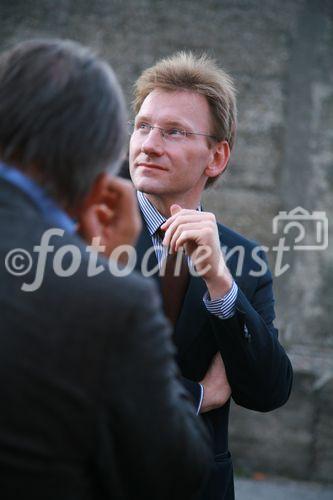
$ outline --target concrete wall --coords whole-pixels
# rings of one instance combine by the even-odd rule
[[[271,414],[259,414],[233,406],[231,417],[231,445],[237,470],[250,474],[256,471],[286,475],[306,479],[333,480],[333,432],[332,427],[333,393],[333,281],[332,228],[333,196],[333,8],[330,0],[234,0],[181,0],[131,0],[127,1],[109,0],[0,0],[0,49],[16,41],[41,35],[72,38],[95,48],[110,61],[119,76],[129,103],[132,83],[142,70],[160,57],[181,49],[206,51],[236,78],[239,103],[239,128],[237,145],[228,171],[205,196],[206,207],[215,211],[220,220],[268,247],[270,262],[275,268],[276,254],[274,250],[280,235],[272,233],[272,219],[281,210],[288,211],[298,206],[311,211],[325,211],[330,221],[330,246],[327,250],[287,252],[282,263],[290,265],[289,270],[275,279],[278,319],[281,338],[292,358],[296,373],[293,393],[290,402],[283,408]],[[306,240],[309,245],[316,231],[307,224]],[[291,232],[285,239],[291,245],[297,234]]]

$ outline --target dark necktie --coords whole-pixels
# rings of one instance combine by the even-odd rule
[[[188,284],[189,278],[189,273],[186,256],[181,250],[176,254],[168,254],[163,263],[162,264],[161,287],[164,309],[166,315],[170,320],[173,325],[175,325],[181,310]],[[162,230],[158,230],[158,233],[163,241],[164,233]]]

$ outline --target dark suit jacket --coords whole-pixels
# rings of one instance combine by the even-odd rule
[[[270,411],[284,404],[289,397],[292,381],[292,370],[290,362],[284,350],[278,341],[277,332],[273,324],[275,316],[271,274],[269,270],[261,277],[250,276],[250,271],[259,271],[260,265],[250,254],[257,245],[219,223],[218,227],[221,244],[228,252],[239,245],[244,248],[244,265],[240,276],[236,277],[237,261],[237,253],[229,259],[227,264],[239,287],[235,316],[229,319],[222,320],[208,312],[202,299],[207,287],[202,279],[191,277],[181,312],[175,327],[174,339],[178,352],[178,362],[184,377],[184,383],[191,392],[197,407],[200,391],[197,382],[202,380],[215,353],[219,350],[224,362],[233,400],[243,407],[262,412]],[[209,481],[200,499],[205,500],[230,500],[234,498],[232,464],[228,446],[228,420],[230,401],[222,407],[204,414],[203,418],[213,439],[215,455],[215,464]],[[153,243],[145,225],[137,245],[139,255],[138,268],[146,251]],[[153,268],[157,263],[155,253],[151,254],[149,268]],[[260,257],[265,258],[261,251]]]
[[[32,202],[23,193],[4,181],[0,181],[0,494],[1,500],[27,500],[152,499],[187,499],[198,489],[206,472],[211,455],[207,434],[177,377],[178,370],[173,360],[174,351],[168,326],[160,310],[159,298],[154,285],[135,274],[127,278],[114,278],[106,271],[94,277],[87,278],[87,253],[82,240],[75,236],[52,237],[50,243],[55,249],[48,255],[43,284],[39,290],[29,293],[21,290],[21,284],[34,282],[38,256],[33,247],[39,244],[43,233],[49,227]],[[52,269],[54,255],[62,245],[74,245],[80,249],[82,261],[79,270],[70,278],[58,277]],[[25,276],[13,276],[5,269],[5,257],[14,247],[29,250],[33,258],[32,270]],[[69,252],[63,262],[63,268],[68,267],[72,259]]]

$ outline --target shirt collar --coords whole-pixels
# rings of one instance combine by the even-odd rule
[[[149,232],[151,236],[154,234],[167,219],[160,213],[148,199],[143,192],[137,191],[137,196],[139,205],[141,210]],[[196,211],[202,211],[202,207],[199,205]]]
[[[142,192],[137,191],[137,196],[139,205],[141,210],[149,232],[151,236],[155,233],[166,220],[166,219],[154,206]]]
[[[39,210],[48,221],[56,226],[61,228],[71,233],[75,233],[76,226],[73,220],[61,209],[56,204],[45,192],[39,185],[20,171],[13,167],[0,162],[0,177],[16,187],[23,192],[32,200]]]

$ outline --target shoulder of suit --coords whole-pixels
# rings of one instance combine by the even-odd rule
[[[249,239],[239,233],[228,227],[220,223],[217,223],[221,244],[230,248],[240,245],[245,247],[244,248],[250,250],[254,248],[261,246],[257,241]]]
[[[126,275],[120,276],[110,268],[108,258],[99,253],[95,267],[102,269],[100,273],[89,276],[88,271],[89,261],[92,252],[87,250],[88,244],[76,234],[71,234],[65,231],[62,236],[53,236],[50,242],[53,249],[47,259],[47,266],[43,288],[54,287],[61,292],[61,298],[65,297],[71,302],[86,302],[91,308],[95,304],[111,304],[122,309],[125,301],[127,307],[133,307],[145,297],[150,296],[155,293],[153,281],[144,278],[135,271],[130,272]],[[80,266],[72,276],[65,278],[58,277],[54,271],[54,255],[61,249],[67,249],[68,262],[75,258],[78,249],[80,256]],[[34,224],[26,236],[26,241],[30,242],[30,246],[40,244],[41,238],[45,231],[52,228],[40,217],[34,217]],[[64,265],[66,269],[66,253],[65,251]],[[116,267],[120,268],[118,262]],[[37,260],[37,255],[33,255]]]
[[[155,284],[153,280],[142,277],[137,271],[133,270],[129,267],[128,272],[123,274],[116,272],[122,268],[118,262],[110,267],[108,258],[101,254],[98,257],[96,264],[97,268],[99,266],[103,269],[99,275],[88,277],[87,272],[90,255],[86,250],[86,243],[79,237],[75,235],[67,235],[64,241],[65,244],[71,242],[76,245],[80,249],[82,257],[81,268],[79,279],[84,285],[86,292],[92,295],[96,294],[100,300],[111,301],[123,305],[125,300],[127,306],[133,306],[145,298],[155,293]]]

